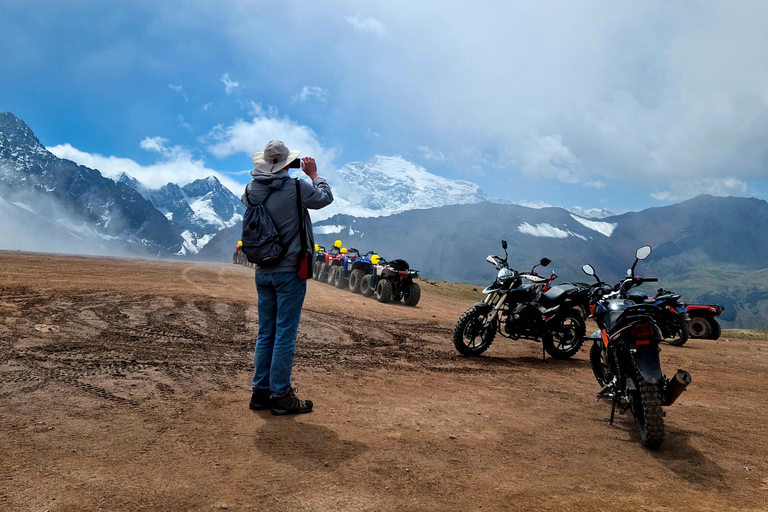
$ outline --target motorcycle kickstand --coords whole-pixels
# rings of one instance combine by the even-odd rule
[[[545,360],[546,360],[546,351],[544,347],[544,345],[542,342],[542,359]]]
[[[609,420],[609,425],[612,425],[614,420],[615,412],[617,401],[617,399],[615,395],[612,399],[612,403],[611,412]]]

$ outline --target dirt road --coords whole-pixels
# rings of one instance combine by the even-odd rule
[[[695,382],[667,413],[665,445],[655,453],[641,448],[630,416],[619,416],[613,427],[607,425],[608,404],[593,400],[597,390],[583,349],[572,361],[542,360],[538,343],[499,339],[480,359],[458,357],[449,338],[457,317],[472,301],[443,295],[439,286],[425,285],[420,306],[387,305],[311,281],[299,333],[294,379],[302,396],[315,400],[315,412],[297,417],[277,417],[248,410],[253,346],[258,324],[252,270],[238,266],[0,253],[0,511],[158,510],[162,511],[259,510],[551,510],[564,511],[623,510],[678,511],[768,510],[768,445],[766,441],[768,342],[762,339],[732,339],[729,331],[718,341],[691,340],[684,348],[663,347],[663,369],[687,368]]]

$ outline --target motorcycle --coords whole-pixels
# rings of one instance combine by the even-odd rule
[[[507,241],[502,240],[505,257],[490,255],[485,259],[497,268],[498,273],[494,283],[482,291],[487,296],[463,313],[456,324],[453,335],[454,346],[463,356],[478,356],[489,348],[497,333],[510,339],[526,338],[542,343],[543,357],[547,353],[555,359],[568,359],[578,352],[584,342],[585,322],[572,296],[580,289],[571,285],[552,286],[546,293],[541,290],[549,279],[538,276],[535,271],[538,265],[545,267],[551,262],[545,257],[528,273],[521,273],[508,267]]]
[[[637,304],[628,298],[628,290],[647,282],[657,282],[659,278],[643,278],[634,274],[637,263],[651,255],[651,246],[645,246],[637,249],[635,262],[627,272],[626,278],[614,288],[600,281],[593,267],[587,264],[582,267],[584,273],[594,277],[597,282],[590,287],[590,312],[601,329],[589,337],[594,341],[590,350],[590,363],[595,377],[601,387],[596,398],[611,400],[611,412],[609,421],[612,425],[617,407],[622,415],[627,409],[632,413],[642,445],[654,449],[661,446],[664,436],[664,412],[662,408],[673,404],[691,382],[691,374],[681,369],[669,380],[662,374],[659,357],[662,332],[660,325],[663,321],[661,307],[651,304]]]
[[[721,327],[715,317],[721,315],[724,310],[724,306],[719,304],[689,304],[681,303],[677,306],[683,306],[687,314],[686,327],[688,338],[699,339],[710,339],[715,340],[719,338],[721,334]],[[636,302],[651,301],[651,302],[673,293],[659,288],[655,299],[639,292],[634,292],[630,294],[630,298]],[[677,344],[681,346],[684,342]]]
[[[628,293],[628,298],[638,304],[651,304],[659,307],[661,311],[660,318],[660,326],[664,340],[671,345],[676,346],[683,346],[688,340],[688,323],[690,320],[685,304],[680,300],[681,296],[665,290],[659,289],[655,298],[650,298],[645,294],[641,292],[632,292]]]

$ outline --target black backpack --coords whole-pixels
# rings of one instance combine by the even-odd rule
[[[275,266],[284,258],[293,239],[281,244],[279,234],[265,206],[266,201],[275,189],[271,189],[259,205],[251,204],[246,186],[245,194],[248,205],[243,216],[242,237],[242,250],[249,262],[254,263],[260,267],[266,268]]]

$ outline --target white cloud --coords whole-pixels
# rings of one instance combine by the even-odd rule
[[[363,18],[356,16],[352,17],[345,17],[346,21],[357,31],[367,33],[372,33],[378,36],[382,36],[386,34],[386,27],[380,20],[373,18]]]
[[[262,112],[253,117],[250,121],[238,120],[226,127],[220,126],[214,128],[208,135],[206,139],[214,142],[208,148],[213,155],[219,158],[223,158],[236,154],[243,154],[249,163],[252,154],[263,149],[268,142],[273,139],[282,140],[291,150],[300,150],[302,156],[311,156],[315,158],[320,172],[335,171],[333,163],[338,154],[337,149],[325,147],[311,128],[297,123],[287,117],[272,117]]]
[[[182,95],[184,101],[188,101],[188,97],[184,91],[182,85],[178,85],[170,84],[169,82],[168,87],[171,89]]]
[[[305,102],[313,98],[322,103],[326,103],[328,101],[329,95],[328,91],[318,86],[304,86],[301,91],[292,97],[292,102],[294,103]]]
[[[230,80],[229,74],[225,73],[220,80],[225,86],[225,91],[228,95],[232,93],[235,89],[239,87],[239,82]]]
[[[208,111],[213,105],[213,103],[206,103],[202,108],[203,111]]]
[[[661,191],[649,194],[654,199],[660,201],[679,201],[686,200],[701,194],[709,194],[715,196],[745,196],[750,192],[748,184],[744,181],[734,178],[725,178],[713,179],[705,178],[697,179],[693,178],[688,180],[676,180],[671,185],[671,190]]]
[[[418,146],[419,151],[421,151],[423,156],[426,160],[430,160],[440,162],[442,162],[446,159],[443,153],[439,151],[435,151],[431,150],[428,146]]]
[[[366,127],[362,132],[363,135],[367,140],[372,141],[380,137],[380,134],[374,131],[369,127]]]
[[[80,165],[99,170],[105,176],[116,180],[123,172],[135,178],[147,188],[156,189],[170,182],[176,183],[182,186],[194,180],[207,177],[212,175],[217,177],[222,184],[239,196],[242,192],[244,186],[223,173],[206,167],[203,160],[194,158],[190,151],[180,146],[168,146],[168,141],[161,137],[148,137],[141,141],[140,146],[146,150],[160,155],[160,160],[150,165],[142,165],[131,159],[112,156],[105,156],[98,154],[81,151],[69,144],[63,144],[47,148],[50,152],[59,157],[73,161]]]

